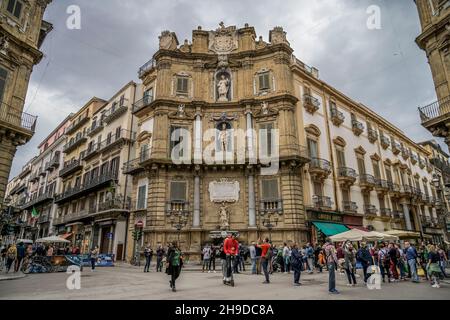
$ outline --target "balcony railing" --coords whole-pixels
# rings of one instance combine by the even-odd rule
[[[130,210],[130,207],[131,203],[129,198],[124,202],[124,198],[119,196],[114,199],[108,200],[107,200],[98,204],[98,212],[101,212],[111,210],[122,210],[120,209],[126,210]]]
[[[342,203],[342,207],[344,212],[353,212],[353,213],[357,212],[358,208],[356,202],[348,201],[343,201]]]
[[[45,170],[50,171],[59,167],[60,163],[60,159],[59,154],[58,156],[54,156],[53,159],[48,162],[45,166]]]
[[[303,97],[304,108],[310,113],[312,114],[319,109],[320,105],[320,103],[318,99],[309,94],[304,94]]]
[[[414,154],[411,154],[411,155],[410,159],[412,164],[416,164],[418,161],[418,156]]]
[[[22,179],[28,174],[31,172],[32,168],[33,167],[29,164],[27,165],[25,165],[22,169],[22,170],[19,175],[19,178]]]
[[[314,207],[319,208],[331,209],[333,203],[330,198],[331,197],[314,195],[312,201],[313,199],[313,203]]]
[[[283,211],[282,200],[280,199],[264,199],[260,201],[260,212],[263,213],[280,213]]]
[[[94,124],[86,130],[86,134],[91,137],[102,130],[104,127],[103,123],[99,120],[96,121],[98,122]]]
[[[397,142],[393,140],[391,142],[391,146],[392,152],[396,155],[398,155],[399,154],[401,150],[401,146],[400,143]]]
[[[53,193],[48,191],[44,193],[29,201],[25,203],[22,207],[23,210],[29,209],[42,203],[53,200]]]
[[[76,171],[81,169],[83,166],[82,162],[80,159],[76,159],[76,160],[69,161],[65,163],[63,168],[60,170],[59,175],[61,177],[63,177]]]
[[[371,143],[375,143],[373,142],[377,141],[378,137],[378,132],[376,130],[372,129],[368,129],[368,138]]]
[[[112,106],[105,114],[103,121],[108,124],[119,117],[123,114],[128,110],[128,107],[126,105],[122,105],[118,107],[116,106]]]
[[[390,185],[389,181],[377,178],[375,178],[375,187],[377,190],[384,191],[388,191],[390,189]]]
[[[88,160],[97,154],[100,148],[99,149],[100,145],[98,143],[94,143],[90,145],[86,150],[83,157],[83,160]]]
[[[419,110],[420,116],[423,124],[428,121],[442,116],[447,115],[450,113],[450,96],[447,96],[447,97],[423,107],[420,107]]]
[[[141,100],[138,101],[133,104],[132,112],[135,113],[147,106],[153,101],[153,96],[151,95],[143,97]]]
[[[356,171],[352,168],[346,167],[339,167],[338,170],[338,177],[348,178],[355,179],[356,179],[358,175],[357,175]]]
[[[132,131],[124,129],[122,129],[117,133],[109,137],[101,142],[98,147],[98,152],[104,152],[117,145],[121,143],[122,142],[129,141],[134,142],[136,138],[136,133]]]
[[[63,153],[68,153],[72,151],[83,143],[87,141],[87,137],[83,134],[75,138],[74,140],[70,141],[64,145],[63,149]]]
[[[156,67],[156,61],[153,59],[151,59],[142,66],[139,68],[138,75],[140,79],[146,72],[147,72]]]
[[[330,161],[323,159],[319,158],[315,158],[313,157],[309,163],[309,171],[312,172],[320,171],[326,173],[324,174],[329,174],[331,171],[331,165]]]
[[[50,218],[49,220],[49,215],[47,214],[43,214],[41,215],[40,215],[38,219],[38,223],[40,223],[40,224],[49,222]]]
[[[338,126],[344,122],[345,118],[344,114],[337,109],[338,108],[331,108],[331,119],[333,124],[337,126]]]
[[[106,172],[108,173],[103,173],[89,180],[81,185],[71,188],[67,190],[62,193],[55,196],[55,202],[61,202],[69,200],[77,196],[79,196],[85,193],[95,189],[101,187],[110,182],[117,179],[118,174],[114,172]]]
[[[405,148],[402,148],[401,151],[402,156],[404,160],[407,160],[410,156],[409,150]]]
[[[359,176],[360,185],[363,186],[372,186],[372,187],[376,185],[376,180],[374,176],[369,174],[363,174]]]
[[[390,143],[390,139],[387,137],[382,135],[380,138],[380,142],[382,147],[385,149],[389,147]]]
[[[76,131],[78,129],[90,120],[86,113],[77,119],[71,123],[71,125],[67,127],[65,133],[69,135]]]
[[[364,124],[356,120],[352,120],[352,129],[355,135],[359,136],[364,130]]]
[[[386,217],[390,217],[392,216],[392,212],[390,208],[380,208],[380,212],[381,216]]]
[[[35,131],[37,117],[21,111],[7,104],[2,102],[0,112],[0,121],[7,123],[8,125],[12,126],[29,131],[33,134]]]
[[[367,215],[376,215],[377,211],[376,207],[373,205],[364,205],[364,213]]]
[[[172,200],[166,202],[166,214],[168,215],[177,214],[190,213],[189,202],[182,200]]]

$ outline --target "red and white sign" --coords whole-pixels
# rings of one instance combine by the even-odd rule
[[[142,220],[138,220],[135,225],[138,227],[143,227],[144,225],[144,224]]]

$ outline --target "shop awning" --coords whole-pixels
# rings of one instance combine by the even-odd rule
[[[331,236],[344,232],[349,230],[347,226],[341,224],[322,222],[312,222],[316,228],[317,228],[328,237]]]
[[[67,239],[71,237],[73,233],[68,233],[58,236],[62,238],[64,239]]]
[[[386,234],[398,236],[400,238],[420,238],[420,234],[421,233],[412,231],[404,230],[390,230],[385,232]]]
[[[348,225],[346,226],[350,229],[356,229],[367,232],[369,232],[371,231],[366,228],[362,226],[352,226]]]

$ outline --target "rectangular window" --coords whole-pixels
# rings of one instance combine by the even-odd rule
[[[317,141],[307,138],[307,143],[309,155],[312,158],[318,158],[318,146]]]
[[[392,182],[393,182],[391,170],[390,166],[386,166],[385,170],[386,176],[387,181]]]
[[[187,182],[173,181],[170,184],[170,200],[173,201],[186,201],[186,190]]]
[[[381,175],[379,163],[378,161],[373,161],[373,169],[375,178],[380,179],[381,177]]]
[[[101,175],[103,176],[107,174],[108,172],[108,170],[109,162],[105,162],[107,163],[103,163],[101,166]]]
[[[279,179],[265,179],[261,181],[262,185],[262,199],[265,200],[274,200],[279,199],[278,180]]]
[[[190,80],[186,77],[177,77],[177,87],[176,92],[178,93],[187,94],[188,92],[188,80]]]
[[[429,193],[426,182],[423,182],[423,186],[424,192],[427,197],[429,196]]]
[[[7,11],[19,19],[21,14],[22,7],[22,3],[20,1],[16,0],[9,0],[7,8]]]
[[[378,197],[379,203],[380,208],[386,208],[385,205],[385,201],[384,196],[380,196]]]
[[[81,199],[80,202],[80,211],[84,211],[85,209],[85,199]]]
[[[259,80],[259,90],[266,90],[270,89],[269,76],[269,72],[264,72],[266,73],[263,73],[258,76]]]
[[[91,171],[91,180],[92,180],[98,177],[99,173],[99,168],[97,167],[95,168]]]
[[[149,102],[153,101],[153,88],[150,88],[145,91],[144,92],[144,97],[143,95],[144,103],[146,104],[151,103]]]
[[[336,154],[338,166],[339,168],[344,167],[346,166],[345,155],[344,150],[340,149],[341,148],[336,148]]]
[[[137,204],[137,209],[146,209],[147,207],[147,203],[146,199],[147,195],[147,186],[145,185],[141,186],[140,185],[138,189]]]
[[[273,131],[274,127],[272,123],[267,123],[265,124],[261,124],[260,126],[260,130],[267,130],[265,132],[261,131],[261,135],[264,134],[264,135],[260,137],[262,138],[260,142],[262,150],[264,150],[267,152],[265,153],[269,158],[272,154],[273,142]]]
[[[110,173],[117,177],[119,172],[119,165],[120,157],[116,157],[110,161]]]
[[[342,189],[342,193],[343,201],[346,202],[350,201],[350,193],[349,189]]]
[[[323,188],[321,183],[316,181],[314,183],[314,195],[318,196],[322,196],[323,194]]]
[[[370,204],[370,194],[368,193],[363,193],[363,199],[364,205],[369,206]]]
[[[1,68],[0,69],[0,102],[4,101],[3,100],[4,91],[6,86],[6,82],[8,73],[5,69]]]
[[[125,101],[125,96],[123,95],[120,97],[119,106],[123,106]]]
[[[360,175],[362,175],[366,173],[365,166],[364,158],[362,157],[357,157],[358,170]]]
[[[76,202],[72,204],[72,213],[75,213],[77,210],[77,203]]]

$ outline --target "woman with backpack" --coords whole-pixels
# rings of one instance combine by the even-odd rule
[[[356,279],[355,275],[356,265],[356,259],[354,247],[350,241],[349,241],[345,244],[344,249],[344,267],[347,275],[348,281],[347,287],[348,286],[356,286]]]

